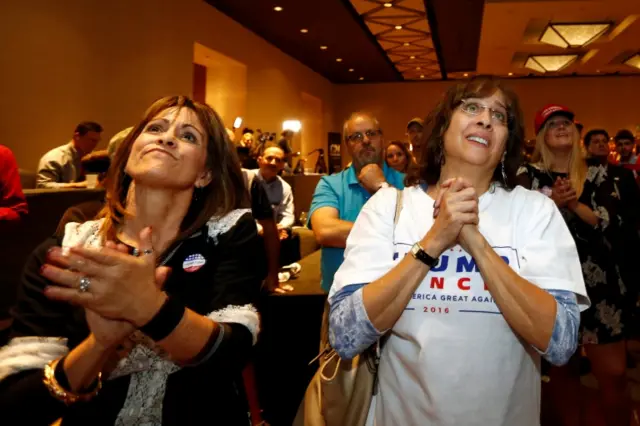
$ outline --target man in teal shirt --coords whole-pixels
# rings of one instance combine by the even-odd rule
[[[343,261],[346,240],[359,213],[367,200],[381,188],[390,185],[401,189],[404,188],[404,175],[387,166],[383,156],[384,141],[377,118],[365,113],[354,113],[343,125],[343,138],[353,161],[351,166],[339,173],[329,176],[324,176],[319,182],[315,190],[309,213],[309,224],[322,248],[321,270],[322,274],[322,288],[328,292],[332,284],[335,273]]]

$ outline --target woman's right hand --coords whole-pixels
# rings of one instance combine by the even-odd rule
[[[433,225],[427,233],[421,243],[422,246],[428,254],[434,257],[439,257],[442,252],[456,244],[462,227],[467,224],[477,225],[479,221],[478,214],[478,197],[474,187],[468,182],[461,178],[454,178],[443,183],[437,195],[434,205],[434,214],[435,220]]]
[[[126,321],[106,318],[92,310],[85,308],[85,318],[90,330],[94,337],[97,344],[105,350],[116,348],[129,336],[137,329],[134,325]],[[158,267],[155,272],[156,284],[161,289],[170,271],[170,269],[165,267]],[[129,254],[129,249],[126,245],[116,243],[112,241],[107,241],[104,247],[119,251],[124,254]],[[57,257],[55,263],[60,267],[70,269],[71,265],[65,262],[65,257]]]
[[[91,310],[92,309],[85,308],[86,319],[90,330],[98,343],[106,349],[113,348],[120,346],[122,342],[134,332],[136,328],[133,324],[127,321],[110,319],[106,318]],[[160,267],[155,270],[156,286],[161,289],[169,274],[170,269],[166,267]],[[115,243],[107,242],[106,247],[116,249],[124,253],[128,253],[128,248],[122,244],[115,245]]]

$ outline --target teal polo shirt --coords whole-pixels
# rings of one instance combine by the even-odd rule
[[[354,223],[362,208],[372,195],[359,183],[354,168],[350,166],[342,172],[321,178],[316,187],[308,216],[308,225],[311,229],[311,218],[316,209],[323,207],[332,207],[338,210],[340,219]],[[322,247],[321,259],[322,288],[328,292],[333,282],[334,276],[344,259],[344,248]],[[388,183],[396,188],[403,189],[405,175],[387,166],[385,161],[383,168],[383,173]]]

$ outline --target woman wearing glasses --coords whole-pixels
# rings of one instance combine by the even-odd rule
[[[492,77],[479,77],[454,85],[427,118],[425,125],[425,140],[418,169],[408,175],[399,218],[395,228],[396,190],[383,188],[365,205],[349,236],[344,262],[336,275],[330,294],[330,336],[333,346],[344,359],[353,357],[384,336],[378,375],[379,388],[368,417],[377,424],[466,425],[507,425],[534,426],[539,424],[540,355],[555,364],[565,363],[575,351],[580,310],[589,306],[577,253],[565,223],[549,198],[514,185],[523,145],[522,115],[516,95]]]
[[[627,392],[625,328],[629,304],[626,300],[627,294],[607,238],[619,224],[618,216],[612,208],[612,194],[617,191],[613,176],[607,173],[607,169],[596,162],[592,164],[586,162],[580,142],[579,134],[574,123],[574,113],[564,106],[552,104],[540,109],[535,118],[536,146],[531,163],[518,170],[518,182],[526,187],[540,192],[551,198],[558,207],[568,226],[578,250],[585,284],[592,307],[581,315],[580,343],[584,346],[593,373],[597,378],[605,417],[609,426],[628,426],[630,413],[630,400]],[[578,425],[580,420],[580,382],[577,368],[562,367],[549,369],[550,383],[545,386],[545,399],[564,425]]]

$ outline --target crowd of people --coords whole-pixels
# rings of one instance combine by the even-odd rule
[[[356,111],[343,123],[343,141],[353,162],[341,172],[321,178],[314,192],[307,223],[321,247],[321,287],[328,292],[322,347],[332,347],[346,360],[376,345],[381,345],[376,392],[371,398],[369,425],[540,425],[541,393],[549,396],[541,409],[560,426],[581,425],[580,362],[586,358],[598,383],[599,403],[609,426],[629,426],[632,404],[626,378],[627,340],[635,334],[634,317],[638,294],[633,267],[640,247],[640,192],[636,178],[636,140],[628,130],[617,131],[612,143],[605,129],[591,129],[582,137],[573,109],[557,104],[544,105],[533,118],[536,142],[525,144],[525,121],[517,95],[497,78],[481,76],[454,84],[426,117],[408,121],[405,141],[386,141],[377,117]],[[286,130],[276,142],[275,135],[244,129],[238,140],[211,107],[179,95],[154,101],[138,123],[114,136],[106,151],[94,152],[103,128],[95,122],[79,123],[70,142],[43,155],[38,172],[38,186],[53,189],[86,187],[86,173],[97,173],[106,199],[64,216],[55,235],[40,244],[26,262],[8,344],[0,349],[0,407],[4,415],[19,416],[23,424],[50,424],[61,417],[64,424],[200,424],[204,418],[227,425],[247,425],[247,400],[241,374],[260,332],[256,300],[261,288],[286,292],[277,275],[282,266],[296,260],[294,193],[282,175],[292,171],[292,132]],[[0,146],[2,200],[0,219],[18,220],[28,214],[12,153]]]

